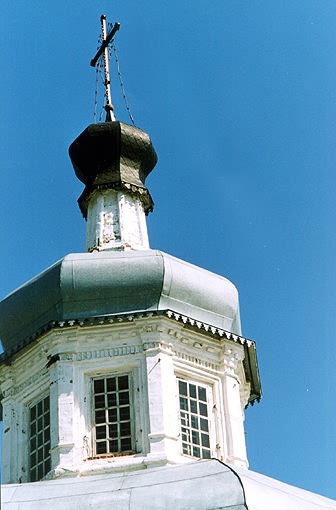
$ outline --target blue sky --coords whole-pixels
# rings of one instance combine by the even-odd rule
[[[197,0],[193,2],[134,0],[63,2],[2,0],[0,22],[0,60],[3,64],[0,79],[0,162],[2,185],[0,207],[1,297],[68,253],[85,250],[85,224],[75,203],[83,188],[73,172],[66,150],[75,137],[93,120],[95,71],[88,65],[96,50],[102,12],[122,25],[116,41],[128,99],[136,124],[150,134],[160,159],[147,183],[156,205],[147,222],[152,246],[228,277],[239,287],[243,334],[256,341],[263,391],[263,401],[246,412],[246,435],[251,469],[336,499],[334,464],[336,449],[335,359],[335,273],[336,65],[336,4],[334,0]],[[118,119],[128,121],[115,74],[113,74],[113,95]]]

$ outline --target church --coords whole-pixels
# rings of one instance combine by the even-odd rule
[[[217,510],[222,509],[295,510],[336,509],[335,501],[286,484],[249,470],[244,427],[244,409],[259,402],[262,395],[255,342],[242,335],[237,289],[229,280],[164,252],[150,248],[145,218],[155,207],[145,179],[155,168],[158,158],[149,135],[137,127],[118,121],[115,116],[109,88],[108,47],[119,27],[107,34],[105,19],[102,15],[102,45],[91,65],[103,58],[105,77],[106,121],[87,126],[70,145],[69,153],[76,177],[82,182],[84,189],[77,203],[86,222],[86,253],[70,253],[3,299],[0,304],[0,336],[4,349],[0,359],[0,378],[3,431],[2,506],[3,510],[76,509]]]

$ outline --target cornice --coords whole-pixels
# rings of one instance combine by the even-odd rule
[[[87,327],[132,322],[141,319],[151,319],[157,317],[166,317],[191,328],[209,334],[220,339],[225,339],[237,342],[243,345],[245,344],[249,347],[253,345],[253,341],[246,338],[223,329],[218,328],[209,324],[175,312],[171,310],[157,310],[153,311],[148,311],[91,317],[58,321],[50,321],[41,328],[35,331],[35,333],[26,338],[18,345],[16,350],[0,356],[0,360],[3,362],[7,359],[12,357],[18,351],[36,340],[47,332],[53,329],[63,329],[77,327]]]
[[[73,319],[62,321],[51,321],[32,335],[28,337],[19,345],[15,351],[4,353],[0,356],[0,364],[8,364],[17,352],[38,339],[47,332],[53,330],[63,330],[75,328],[86,328],[116,324],[123,324],[132,323],[144,320],[148,322],[157,319],[164,318],[174,322],[180,324],[184,327],[193,331],[203,333],[221,342],[228,340],[244,346],[245,353],[244,366],[247,381],[251,383],[252,392],[250,402],[259,401],[261,397],[261,390],[256,355],[255,342],[244,337],[181,314],[168,310],[145,311],[130,313]],[[127,354],[142,352],[143,348],[134,344],[133,346],[123,346],[114,348],[83,352],[76,354],[78,360],[85,359],[92,359],[92,355],[97,358],[106,356],[108,350],[108,356],[119,356]],[[197,358],[193,356],[189,356],[191,362],[198,363]],[[210,368],[217,371],[217,365],[213,364]],[[167,353],[167,346],[164,344],[163,348]],[[182,359],[187,359],[184,353]],[[180,353],[175,354],[180,357]]]

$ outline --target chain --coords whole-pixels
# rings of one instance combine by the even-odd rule
[[[128,112],[129,117],[133,125],[135,125],[135,123],[132,115],[130,109],[126,95],[125,89],[121,74],[119,60],[116,48],[114,41],[113,41],[111,45],[112,48],[114,52],[116,64],[117,66],[117,72],[121,88],[122,94],[127,112]]]
[[[93,123],[96,123],[97,110],[98,102],[98,66],[96,66],[95,79],[95,93],[94,108],[93,119]]]
[[[107,61],[105,52],[98,61],[96,65],[95,87],[94,104],[93,122],[96,123],[97,119],[98,98],[99,92],[99,77],[100,77],[102,84],[105,89],[105,96],[107,100],[108,95],[107,88],[109,87],[109,83],[106,82],[106,65]],[[117,50],[113,39],[111,46],[112,47],[108,47],[108,54],[111,58],[111,48],[113,49],[117,69],[117,73],[126,109],[132,124],[135,125],[134,119],[131,112],[126,95],[125,88],[121,73],[119,60]],[[101,122],[104,112],[104,107],[102,106],[98,122]],[[109,22],[108,27],[109,31],[112,26]],[[101,37],[98,43],[101,43],[103,37]]]

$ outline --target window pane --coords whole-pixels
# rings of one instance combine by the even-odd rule
[[[97,454],[103,454],[107,453],[106,450],[106,443],[104,442],[97,442],[96,444],[96,448]]]
[[[185,413],[186,412],[181,412],[181,425],[184,426],[189,426],[189,414]]]
[[[110,423],[117,422],[117,409],[112,409],[108,410],[108,419]]]
[[[131,434],[131,429],[130,422],[125,422],[120,424],[120,435],[122,436],[126,436]]]
[[[180,418],[181,428],[182,452],[184,454],[193,456],[199,458],[210,458],[211,456],[209,428],[207,402],[207,396],[205,387],[183,381],[179,381]],[[202,443],[202,448],[199,447]]]
[[[43,478],[44,474],[43,464],[39,464],[38,467],[38,479],[41,480]]]
[[[116,393],[112,393],[107,395],[107,403],[108,407],[115,407],[117,404],[117,400]]]
[[[121,446],[121,451],[130,451],[131,449],[131,438],[123,438],[120,440]]]
[[[31,422],[30,431],[31,436],[34,436],[36,433],[36,422],[33,422],[32,424]]]
[[[30,481],[34,481],[39,480],[45,476],[50,469],[51,464],[50,459],[50,402],[49,395],[30,408],[30,436],[29,440],[30,450]]]
[[[119,405],[129,404],[129,392],[127,391],[128,392],[123,392],[119,393]]]
[[[192,440],[193,444],[199,445],[200,444],[199,437],[199,433],[194,430],[192,430]]]
[[[96,427],[96,438],[98,439],[102,439],[106,438],[106,429],[105,425],[103,426]]]
[[[199,458],[200,458],[200,448],[196,447],[193,447],[193,456]]]
[[[107,381],[107,392],[116,391],[116,378],[108,378]]]
[[[51,460],[50,456],[46,459],[44,469],[47,474],[51,469]]]
[[[189,387],[189,394],[190,398],[195,398],[195,399],[197,398],[196,387],[195,385],[190,384]]]
[[[49,397],[46,397],[44,400],[44,413],[46,413],[49,409]]]
[[[42,432],[38,434],[37,439],[38,447],[42,446],[43,442],[43,432]]]
[[[191,415],[191,427],[196,429],[200,428],[198,426],[198,420],[197,416],[193,415]]]
[[[118,440],[111,440],[113,441],[109,441],[109,449],[111,453],[117,453],[119,450]]]
[[[195,400],[190,400],[190,410],[192,413],[196,413],[198,412],[197,407],[197,401]]]
[[[130,409],[127,405],[126,407],[122,407],[119,409],[120,413],[120,420],[129,420],[130,418]]]
[[[99,395],[95,396],[95,408],[97,409],[106,407],[105,406],[105,396],[103,395]]]
[[[38,452],[37,459],[39,463],[43,460],[43,448],[39,449]]]
[[[188,431],[182,431],[182,440],[185,442],[190,442],[189,434]]]
[[[112,438],[117,437],[118,433],[118,428],[117,424],[112,424],[114,425],[109,425],[109,437]]]
[[[37,457],[36,452],[35,452],[31,454],[30,457],[30,463],[31,467],[35,466],[36,465],[36,461]]]
[[[183,444],[183,453],[186,455],[190,455],[192,454],[191,447],[191,446],[187,444]]]
[[[44,432],[44,441],[47,442],[50,440],[50,427],[49,427],[45,429]]]
[[[211,454],[210,450],[202,449],[202,458],[206,459],[210,459],[211,458]]]
[[[95,416],[95,451],[97,455],[101,455],[110,453],[114,454],[132,451],[131,424],[130,391],[129,393],[129,378],[126,374],[122,376],[110,377],[94,381],[93,389],[95,393],[96,388],[100,390],[103,388],[103,392],[99,394],[94,393],[96,409]]]
[[[103,410],[101,411],[96,411],[95,415],[95,419],[96,423],[104,423],[105,421],[105,411]]]
[[[198,396],[199,400],[206,402],[207,401],[206,394],[206,389],[203,387],[198,387]]]
[[[122,377],[118,377],[118,391],[128,389],[128,376],[120,376]]]
[[[35,436],[31,438],[30,443],[30,451],[34,451],[36,448],[36,438]]]
[[[183,395],[187,396],[188,392],[187,394],[187,383],[183,381],[179,381],[179,392],[182,396]]]
[[[104,393],[104,379],[100,379],[102,380],[95,380],[94,383],[94,390],[95,394],[100,393]]]
[[[188,399],[184,397],[180,397],[180,409],[184,410],[188,410]]]
[[[203,448],[204,447],[208,447],[208,448],[210,447],[209,436],[208,434],[201,434],[201,439]]]

